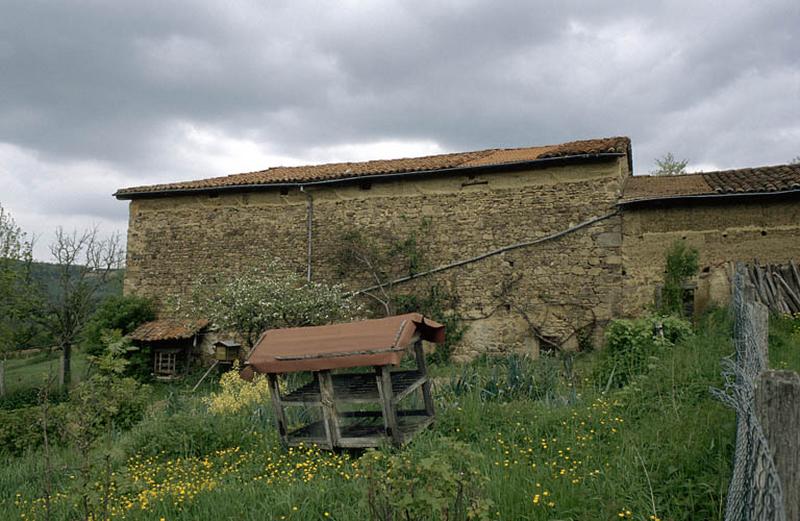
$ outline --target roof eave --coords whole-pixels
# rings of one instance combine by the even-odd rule
[[[622,157],[628,154],[621,152],[606,152],[591,154],[581,154],[502,163],[497,164],[414,171],[354,176],[302,182],[286,182],[241,184],[225,186],[169,189],[133,192],[117,191],[112,195],[119,200],[131,200],[139,198],[151,198],[208,193],[233,192],[251,190],[266,190],[278,188],[293,188],[389,179],[394,178],[450,173],[463,173],[480,171],[524,168],[528,166],[537,166],[586,162]]]
[[[676,202],[688,200],[707,199],[740,198],[772,196],[800,193],[800,189],[789,189],[786,190],[747,192],[710,193],[704,194],[691,194],[647,197],[627,200],[620,200],[615,204],[619,207],[622,207],[651,202]]]

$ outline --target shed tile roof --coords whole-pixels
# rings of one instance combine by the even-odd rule
[[[763,193],[780,193],[792,191],[800,191],[800,164],[791,164],[699,173],[673,176],[631,176],[626,181],[619,204],[626,204],[641,201],[659,200],[686,197]]]
[[[469,152],[444,154],[413,158],[337,163],[290,167],[275,167],[260,171],[191,181],[124,188],[117,191],[114,195],[120,198],[129,198],[154,193],[188,190],[197,190],[248,185],[265,185],[287,183],[302,183],[390,174],[434,171],[468,167],[491,166],[527,161],[573,156],[614,153],[625,154],[629,150],[630,140],[626,136],[577,141],[555,145],[510,149],[492,149]]]
[[[162,319],[145,323],[141,325],[127,336],[133,340],[145,342],[185,339],[190,338],[202,330],[209,325],[209,321],[204,319],[194,320],[166,319]]]

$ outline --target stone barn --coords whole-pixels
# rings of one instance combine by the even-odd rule
[[[459,297],[454,305],[469,327],[455,355],[462,357],[519,349],[534,354],[546,347],[578,348],[579,338],[596,339],[609,318],[640,314],[651,302],[662,276],[664,253],[673,239],[683,238],[701,251],[702,271],[694,294],[699,308],[726,298],[725,263],[734,260],[782,261],[800,257],[800,166],[792,165],[669,177],[633,176],[630,139],[615,137],[536,147],[485,150],[414,158],[286,167],[206,179],[121,189],[114,195],[130,203],[125,291],[162,300],[187,295],[196,280],[223,281],[274,256],[314,280],[343,282],[354,291],[374,284],[369,274],[355,268],[345,273],[337,259],[343,234],[352,231],[376,238],[418,230],[426,257],[434,270],[423,279],[443,284]],[[423,276],[398,284],[411,292]]]

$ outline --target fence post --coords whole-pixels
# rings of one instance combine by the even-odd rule
[[[755,408],[779,475],[782,485],[784,504],[787,520],[800,520],[800,374],[792,371],[767,370],[761,374],[755,389]]]

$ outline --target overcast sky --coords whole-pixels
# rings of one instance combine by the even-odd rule
[[[690,169],[711,169],[785,163],[800,154],[800,0],[648,2],[416,1],[381,2],[353,1],[98,1],[2,0],[0,11],[0,201],[26,230],[40,237],[36,255],[44,260],[55,226],[82,229],[96,224],[104,234],[126,230],[127,204],[110,196],[119,187],[223,175],[281,165],[410,156],[443,152],[557,143],[577,139],[622,135],[632,138],[635,172],[646,174],[665,151],[690,160]]]

